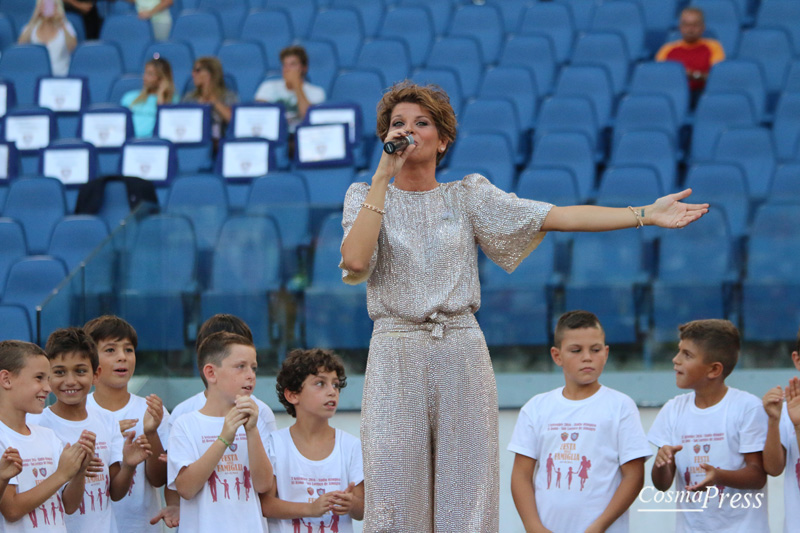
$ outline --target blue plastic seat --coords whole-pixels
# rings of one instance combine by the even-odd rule
[[[711,204],[713,209],[721,208],[726,213],[731,235],[738,239],[745,235],[749,222],[749,199],[747,187],[743,171],[738,165],[717,163],[709,163],[705,164],[694,164],[689,168],[685,182],[685,187],[693,189],[692,198],[700,202],[707,202]]]
[[[184,10],[173,22],[170,40],[187,42],[192,49],[195,58],[215,55],[223,39],[223,32],[222,25],[216,13],[210,11],[190,10]]]
[[[213,149],[212,132],[211,106],[207,104],[189,103],[164,105],[158,107],[154,132],[154,136],[171,142],[174,146],[177,158],[179,172],[186,174],[208,171],[212,170],[213,164],[212,153]],[[199,138],[193,138],[197,132],[187,132],[185,127],[183,131],[179,126],[174,129],[167,127],[168,121],[161,118],[174,111],[182,113],[190,111],[200,114],[200,125],[201,129]],[[190,140],[185,140],[188,133]]]
[[[280,70],[281,66],[279,55],[280,51],[291,44],[294,39],[294,33],[290,16],[286,11],[279,9],[252,10],[244,20],[240,38],[243,40],[259,42],[262,46],[266,55],[266,61],[265,68],[273,70]]]
[[[587,309],[592,311],[601,319],[608,342],[631,343],[638,341],[639,317],[641,312],[640,289],[648,281],[643,269],[643,250],[641,234],[632,229],[627,231],[619,231],[604,233],[576,233],[573,237],[573,256],[580,259],[573,260],[569,279],[565,289],[565,303],[567,309]],[[579,258],[592,258],[587,261]]]
[[[26,309],[22,306],[8,304],[10,305],[0,305],[0,341],[7,340],[20,340],[26,342],[33,342],[33,339],[30,322]]]
[[[795,60],[789,65],[783,90],[789,92],[796,92],[800,91],[800,60]]]
[[[535,146],[542,137],[550,133],[565,132],[578,132],[587,136],[598,157],[601,153],[598,149],[600,136],[594,107],[591,101],[583,96],[553,96],[544,100],[540,110],[534,134],[533,142]]]
[[[13,22],[15,27],[21,30],[30,20],[32,12],[32,5],[26,0],[3,0],[0,4],[4,15],[10,18]]]
[[[507,66],[500,65],[485,72],[478,96],[480,98],[503,98],[511,101],[514,107],[520,130],[524,132],[532,128],[537,112],[539,91],[534,76],[531,71],[523,67]]]
[[[504,38],[504,26],[501,12],[490,4],[482,5],[462,5],[455,11],[449,28],[448,35],[452,36],[477,38],[479,42],[483,59],[488,64],[495,64],[498,60]]]
[[[35,338],[46,339],[53,330],[70,325],[70,298],[60,297],[51,299],[48,305],[44,305],[53,292],[67,275],[67,271],[62,261],[53,257],[44,255],[24,257],[12,265],[7,276],[6,285],[2,301],[4,305],[15,304],[26,309]],[[41,313],[37,321],[37,306],[42,306]],[[37,329],[42,335],[36,335]],[[69,288],[63,288],[68,292]]]
[[[777,27],[782,29],[788,33],[794,46],[794,55],[800,55],[800,5],[793,1],[789,0],[770,1],[759,3],[756,28],[764,28]]]
[[[48,109],[29,106],[19,106],[13,110],[9,110],[4,118],[3,131],[3,140],[10,143],[14,143],[18,158],[18,171],[20,175],[36,174],[38,170],[39,156],[39,150],[49,145],[57,136],[57,124],[55,113]]]
[[[616,166],[626,165],[637,166],[647,166],[653,168],[657,171],[664,191],[675,191],[677,180],[677,172],[676,168],[677,160],[675,147],[668,134],[661,131],[654,131],[642,130],[628,132],[622,136],[612,152],[611,163]]]
[[[109,236],[108,227],[103,219],[90,215],[72,215],[64,218],[55,226],[47,253],[63,261],[68,271],[72,272],[83,263],[85,269],[81,276],[86,281],[81,295],[75,295],[88,304],[103,295],[108,300],[114,289],[115,255],[114,247],[108,243],[103,248],[98,248]]]
[[[64,139],[56,141],[40,151],[38,171],[40,175],[56,178],[64,184],[68,211],[73,213],[78,195],[78,187],[98,177],[98,157],[96,148],[90,143],[73,139]]]
[[[615,94],[619,95],[627,86],[630,61],[626,46],[622,37],[616,33],[604,32],[593,32],[581,35],[576,42],[571,61],[573,65],[596,65],[606,68],[610,76]]]
[[[662,232],[659,243],[660,257],[657,278],[652,284],[654,338],[658,342],[673,342],[679,325],[697,319],[729,317],[731,285],[736,279],[733,262],[730,234],[724,210],[712,210],[701,219],[681,231]],[[697,261],[696,257],[704,257],[703,261]]]
[[[226,74],[230,75],[235,79],[239,97],[243,101],[253,101],[256,90],[263,78],[265,61],[262,47],[256,42],[229,42],[222,43],[216,55],[221,63]]]
[[[758,209],[751,227],[746,266],[747,277],[743,282],[742,309],[743,333],[747,339],[757,341],[792,341],[796,339],[797,325],[800,320],[800,311],[796,304],[800,295],[800,273],[794,260],[800,241],[797,230],[800,225],[800,213],[795,205],[779,204],[764,204]]]
[[[190,79],[195,57],[191,48],[187,43],[180,41],[157,41],[150,44],[145,50],[142,60],[145,62],[150,60],[157,54],[161,57],[169,61],[173,75],[173,80],[176,88],[184,87]],[[138,69],[143,70],[144,62]],[[111,102],[119,103],[118,99]]]
[[[753,28],[744,32],[740,43],[738,59],[753,61],[760,65],[763,73],[767,92],[774,98],[782,90],[788,68],[792,60],[793,52],[790,39],[785,30],[774,28]]]
[[[354,102],[360,106],[362,115],[362,123],[361,134],[362,138],[371,140],[374,136],[374,126],[377,121],[377,115],[376,104],[384,88],[382,77],[377,72],[352,70],[341,74],[335,79],[328,102]]]
[[[727,60],[714,65],[709,75],[705,90],[706,94],[740,92],[746,95],[751,100],[757,120],[763,120],[767,117],[766,110],[766,102],[767,98],[766,85],[761,67],[755,62],[747,60]]]
[[[447,93],[450,99],[450,103],[457,116],[460,113],[464,102],[464,97],[458,75],[453,68],[426,68],[415,70],[411,77],[412,81],[418,84],[434,84],[443,88]]]
[[[523,13],[530,3],[526,0],[487,0],[486,4],[493,6],[500,10],[503,20],[505,33],[509,35],[517,33],[521,22]]]
[[[526,169],[520,173],[515,191],[519,197],[546,202],[562,206],[575,205],[580,203],[577,184],[575,174],[567,168],[553,168],[542,167]],[[558,233],[555,235],[564,236],[570,235],[569,233]]]
[[[594,196],[595,182],[595,168],[594,149],[589,138],[582,133],[551,133],[543,136],[535,145],[532,158],[529,167],[534,168],[551,167],[568,169],[574,174],[578,188],[579,199],[582,204]]]
[[[774,121],[772,129],[775,144],[777,159],[789,161],[800,161],[800,92],[785,92],[781,97],[776,108]]]
[[[354,10],[359,14],[363,29],[366,37],[375,37],[379,30],[385,15],[386,7],[386,2],[369,0],[331,0],[331,7],[336,8],[349,8]]]
[[[800,204],[800,162],[780,165],[776,170],[774,174],[769,196],[767,200],[770,203],[781,203],[783,202],[797,205]]]
[[[177,178],[171,185],[166,205],[165,212],[169,214],[182,216],[190,220],[194,229],[196,241],[201,263],[205,259],[202,255],[210,255],[217,243],[220,230],[229,213],[228,198],[225,184],[219,177],[211,175],[194,175]],[[201,278],[205,272],[200,271]],[[200,264],[201,270],[204,265]]]
[[[727,57],[735,57],[738,51],[738,47],[742,23],[742,19],[735,4],[732,0],[694,0],[693,5],[703,10],[706,29],[707,28],[712,31],[720,42]]]
[[[600,2],[595,11],[591,28],[592,32],[615,32],[621,35],[625,42],[629,56],[633,60],[644,57],[646,51],[644,46],[645,32],[645,26],[643,13],[638,3],[629,1]]]
[[[668,134],[673,143],[677,148],[678,134],[678,126],[674,110],[669,100],[666,96],[654,94],[656,95],[633,95],[623,98],[619,104],[615,119],[614,138],[613,144],[615,147],[620,138],[627,132],[643,130],[658,130]]]
[[[660,0],[656,2],[645,0],[636,0],[643,14],[645,29],[645,49],[652,56],[661,45],[665,42],[668,30],[675,24],[678,3],[677,0]]]
[[[655,94],[667,97],[673,106],[676,121],[678,125],[683,124],[686,118],[689,100],[688,86],[686,82],[685,68],[681,64],[674,62],[647,62],[638,64],[635,68],[629,86],[629,95],[651,95]]]
[[[392,38],[388,39],[383,38],[365,41],[361,48],[356,63],[356,68],[360,70],[374,70],[380,72],[383,78],[386,87],[405,79],[409,76],[411,69],[410,57],[407,45],[402,40]],[[386,59],[391,57],[391,61]]]
[[[45,47],[41,45],[25,44],[27,45],[15,45],[5,49],[0,57],[0,77],[12,80],[15,86],[18,104],[25,105],[30,105],[34,104],[35,89],[38,78],[51,76],[51,69],[49,56]]]
[[[569,8],[576,31],[581,33],[590,31],[595,11],[600,2],[596,0],[557,0]]]
[[[27,255],[27,247],[24,230],[21,224],[17,221],[11,218],[5,217],[0,217],[0,300],[2,300],[2,295],[4,290],[9,269],[13,263]]]
[[[18,220],[25,231],[26,240],[29,254],[42,254],[46,252],[49,244],[53,229],[58,221],[66,215],[66,202],[63,184],[55,178],[35,177],[37,178],[17,179],[10,184],[3,215]]]
[[[425,8],[413,7],[397,7],[388,11],[378,35],[384,38],[395,38],[404,41],[408,47],[412,67],[419,67],[424,64],[432,45],[435,33],[431,16]]]
[[[304,311],[306,337],[305,341],[306,345],[327,348],[354,349],[367,348],[373,326],[366,309],[366,283],[354,286],[344,284],[341,279],[341,271],[338,267],[341,257],[340,249],[343,236],[341,221],[341,211],[328,216],[322,224],[316,242],[311,286],[306,289]]]
[[[6,79],[0,79],[0,87],[2,87],[2,92],[0,92],[0,108],[3,109],[3,115],[8,110],[13,108],[17,105],[15,85],[13,81]]]
[[[665,194],[659,175],[654,168],[647,166],[632,166],[611,166],[607,167],[601,178],[596,201],[598,205],[618,207],[648,205]]]
[[[154,38],[150,21],[144,20],[135,15],[112,15],[104,19],[100,34],[100,40],[117,44],[122,55],[124,72],[139,73],[143,68],[142,60],[144,51]]]
[[[482,80],[483,70],[482,56],[480,50],[478,40],[468,37],[445,37],[435,42],[432,47],[427,62],[427,68],[452,68],[457,72],[464,96],[468,98],[476,95],[480,84]]]
[[[129,92],[132,91],[140,92],[143,86],[143,80],[141,74],[124,74],[115,79],[111,85],[107,102],[116,105],[120,104],[124,95]]]
[[[552,304],[551,289],[558,284],[559,278],[555,271],[555,258],[556,252],[555,239],[546,237],[539,245],[510,275],[497,265],[488,260],[481,261],[481,305],[477,317],[489,346],[508,346],[543,345],[549,341],[550,308]]]
[[[213,252],[213,264],[209,289],[201,294],[201,321],[219,313],[229,313],[241,318],[250,326],[256,348],[269,348],[274,337],[272,326],[276,319],[270,304],[271,294],[281,289],[281,241],[277,226],[269,216],[242,215],[229,218],[221,228],[218,242]]]
[[[571,54],[575,31],[574,25],[570,11],[566,6],[560,3],[548,2],[531,4],[525,11],[519,29],[520,35],[541,34],[546,35],[550,38],[554,48],[554,57],[560,64],[568,60]]]
[[[78,132],[78,138],[93,144],[97,150],[97,175],[102,176],[118,173],[122,148],[122,144],[117,144],[112,136],[112,132],[104,122],[97,122],[93,119],[93,115],[101,115],[101,117],[114,116],[118,117],[122,120],[121,139],[123,143],[134,136],[131,111],[127,108],[115,105],[98,104],[83,111],[79,119]]]
[[[360,17],[356,11],[351,9],[330,9],[319,11],[315,17],[309,32],[309,39],[327,39],[335,45],[340,65],[346,68],[351,68],[355,65],[359,50],[364,38],[364,33]]]
[[[69,76],[81,76],[87,79],[89,83],[90,98],[92,103],[107,102],[110,95],[110,89],[114,81],[125,72],[124,63],[118,47],[112,43],[92,41],[80,44],[73,52],[69,70]],[[140,63],[136,70],[140,71],[143,67]]]
[[[120,161],[120,174],[137,177],[151,181],[157,186],[167,185],[178,174],[178,162],[176,148],[171,142],[161,139],[130,139],[122,146],[122,155]],[[163,167],[164,173],[155,173]]]
[[[453,10],[456,5],[452,0],[398,0],[397,4],[401,6],[417,6],[422,7],[429,12],[433,24],[433,28],[436,36],[442,36],[446,34],[453,16]]]
[[[729,128],[754,126],[758,122],[751,101],[746,95],[739,93],[733,93],[721,94],[704,94],[700,99],[695,114],[690,154],[692,162],[710,161],[713,157],[713,151],[720,133]]]
[[[481,98],[472,101],[467,105],[459,118],[459,125],[460,133],[465,135],[489,133],[503,135],[507,140],[511,149],[515,164],[522,164],[525,154],[522,149],[521,132],[517,119],[516,109],[511,101],[504,99],[497,99]]]
[[[503,48],[499,62],[500,66],[524,67],[532,73],[540,96],[551,93],[553,89],[557,65],[554,47],[551,40],[546,35],[515,35],[508,38]]]
[[[266,6],[271,9],[279,9],[283,10],[289,14],[295,38],[303,39],[307,37],[317,9],[315,0],[268,0]]]
[[[4,177],[0,183],[4,188],[9,180],[16,178],[19,174],[19,163],[18,154],[14,143],[4,142],[0,142],[0,176]],[[2,210],[5,196],[0,196],[0,213]]]
[[[339,63],[336,50],[333,44],[326,40],[310,40],[303,41],[303,45],[306,50],[309,59],[310,71],[307,80],[321,87],[325,90],[326,94],[330,93],[333,83],[338,75],[339,67]]]
[[[515,176],[515,157],[512,148],[504,135],[493,133],[476,133],[459,138],[451,151],[449,161],[452,166],[467,168],[475,168],[474,172],[483,174],[497,187],[507,192],[512,192]]]
[[[222,25],[223,35],[225,39],[234,39],[239,38],[242,29],[243,21],[248,11],[248,2],[240,0],[199,0],[196,8],[209,10],[217,14]]]
[[[776,164],[775,152],[770,132],[766,128],[758,127],[738,128],[725,131],[721,133],[717,142],[713,157],[716,162],[737,164],[743,169],[751,199],[756,200],[762,200],[767,196]]]
[[[0,14],[0,51],[3,51],[16,43],[16,32],[12,20],[4,14]]]
[[[123,290],[120,296],[120,315],[135,327],[138,335],[138,350],[182,350],[186,345],[185,330],[190,302],[196,290],[197,251],[194,231],[191,223],[186,217],[171,215],[155,215],[141,221],[134,243],[129,252],[129,261],[123,264]]]
[[[597,66],[566,66],[561,69],[554,93],[560,96],[583,96],[589,98],[594,106],[598,126],[602,128],[610,124],[614,99],[613,88],[610,76],[605,68]]]

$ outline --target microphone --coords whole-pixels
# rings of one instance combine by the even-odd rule
[[[414,143],[413,135],[409,134],[406,136],[402,137],[389,141],[384,144],[384,151],[388,154],[393,154],[398,151],[400,151]]]

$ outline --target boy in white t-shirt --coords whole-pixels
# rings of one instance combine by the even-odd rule
[[[364,511],[364,486],[363,463],[359,439],[329,425],[329,420],[336,412],[340,390],[346,386],[346,375],[341,359],[331,352],[318,349],[292,351],[284,361],[277,377],[276,388],[279,399],[296,421],[293,426],[271,433],[269,441],[269,456],[275,472],[275,484],[261,499],[264,516],[269,517],[271,533],[297,533],[301,531],[326,531],[342,533],[353,533],[352,519],[362,520]]]
[[[800,527],[800,378],[794,376],[783,390],[779,385],[769,390],[763,398],[762,402],[769,419],[766,441],[763,453],[764,468],[767,474],[778,477],[788,465],[789,467],[784,477],[784,533],[790,533]],[[800,331],[798,331],[796,349],[791,356],[795,368],[800,372]]]
[[[135,436],[132,431],[123,436],[119,431],[118,423],[110,414],[99,409],[87,409],[87,397],[100,372],[96,345],[90,336],[80,328],[67,328],[54,331],[49,337],[45,350],[50,361],[49,384],[57,399],[53,405],[45,409],[41,415],[30,417],[33,423],[52,429],[61,440],[66,442],[77,440],[83,431],[89,431],[95,436],[95,459],[92,465],[95,469],[87,473],[83,498],[77,512],[65,517],[68,533],[80,533],[93,531],[117,533],[117,521],[111,506],[111,501],[118,501],[129,494],[136,467],[150,455],[150,447],[144,435]]]
[[[100,373],[95,383],[95,391],[88,396],[87,405],[108,412],[118,423],[122,434],[132,430],[137,435],[145,435],[150,445],[152,454],[147,458],[142,466],[136,469],[129,495],[118,502],[112,502],[117,521],[119,533],[161,533],[159,522],[162,518],[168,526],[175,527],[178,523],[177,495],[172,502],[167,498],[167,506],[162,509],[161,500],[158,488],[166,484],[167,464],[157,458],[164,452],[168,437],[166,421],[170,418],[159,397],[154,394],[143,397],[128,392],[128,385],[135,372],[137,337],[135,329],[125,320],[113,315],[106,315],[91,320],[84,325],[83,329],[97,344]]]
[[[765,484],[766,480],[762,459],[767,430],[767,418],[760,400],[752,394],[726,386],[725,380],[737,363],[740,346],[739,331],[728,320],[708,319],[694,321],[680,326],[679,352],[673,359],[677,387],[693,391],[667,401],[657,416],[648,434],[649,441],[659,448],[651,472],[654,487],[660,491],[668,491],[676,479],[676,492],[671,495],[681,512],[676,513],[676,533],[720,532],[765,533],[769,532]]]
[[[551,355],[555,363],[563,369],[565,386],[533,397],[521,410],[508,450],[516,453],[511,479],[512,495],[526,531],[566,533],[579,532],[625,532],[629,530],[628,510],[644,484],[644,463],[650,452],[636,406],[631,398],[598,382],[610,351],[601,324],[595,315],[586,311],[571,311],[561,316],[556,327]]]
[[[41,414],[50,390],[48,380],[50,364],[43,350],[32,343],[10,340],[0,342],[0,449],[5,450],[0,468],[3,480],[9,473],[18,472],[9,479],[0,499],[0,531],[7,533],[45,533],[50,532],[67,533],[63,515],[77,512],[84,492],[84,481],[90,462],[94,455],[94,440],[90,432],[84,431],[74,445],[65,444],[49,429],[26,422],[27,414]]]
[[[267,531],[266,521],[261,515],[258,495],[269,490],[273,484],[273,470],[266,453],[265,444],[269,434],[259,422],[257,405],[250,396],[255,386],[257,363],[255,346],[243,336],[220,331],[206,338],[198,350],[198,367],[208,385],[206,404],[200,410],[182,415],[172,426],[168,448],[168,486],[180,495],[180,525],[182,530],[194,533],[215,533],[232,528],[250,533]]]

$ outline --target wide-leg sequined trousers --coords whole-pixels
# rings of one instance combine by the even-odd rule
[[[365,481],[365,510],[364,533],[411,533],[495,533],[499,528],[498,406],[495,379],[484,337],[472,315],[461,316],[457,324],[443,328],[398,327],[390,321],[377,321],[371,342],[364,387],[361,428]]]

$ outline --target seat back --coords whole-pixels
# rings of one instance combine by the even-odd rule
[[[100,34],[100,40],[117,44],[121,53],[125,72],[136,73],[141,72],[143,67],[142,62],[143,55],[145,50],[154,38],[150,21],[141,19],[135,15],[112,15],[104,18]]]
[[[555,59],[560,63],[565,62],[570,56],[574,39],[575,29],[571,14],[568,8],[560,3],[549,2],[545,3],[534,3],[525,10],[518,32],[523,35],[538,34],[546,35],[551,39],[554,49]]]
[[[170,36],[170,40],[187,42],[192,49],[195,58],[215,55],[223,39],[223,32],[222,25],[217,14],[211,11],[185,10],[174,20]]]
[[[185,176],[175,180],[171,185],[165,211],[173,215],[183,216],[190,220],[194,229],[198,250],[205,251],[210,251],[217,245],[220,229],[228,216],[229,211],[227,190],[223,181],[218,176],[201,176]]]
[[[483,60],[478,41],[470,37],[445,37],[435,42],[432,47],[427,62],[427,68],[452,68],[457,72],[464,96],[468,98],[476,95],[482,78],[483,70]]]
[[[290,15],[282,9],[266,9],[262,10],[254,10],[248,13],[244,21],[240,37],[242,40],[259,42],[264,50],[266,63],[264,67],[271,70],[280,70],[281,66],[279,55],[280,50],[291,44],[294,39],[294,32]],[[317,65],[312,65],[313,70]]]
[[[150,216],[140,223],[127,265],[123,265],[123,274],[125,289],[145,294],[152,293],[172,294],[194,290],[197,258],[197,251],[195,233],[190,221],[186,217],[169,214]]]
[[[244,292],[264,292],[278,289],[281,284],[281,241],[279,232],[274,220],[267,216],[248,215],[230,217],[222,226],[219,235],[219,239],[214,251],[211,281],[211,289],[219,291]]]
[[[66,215],[66,202],[63,184],[55,178],[35,177],[37,178],[20,179],[13,181],[10,186],[3,215],[18,220],[25,231],[26,240],[29,254],[42,254],[46,252],[56,223]]]
[[[19,104],[31,105],[35,104],[35,90],[38,77],[51,77],[51,68],[49,56],[47,50],[43,45],[26,44],[11,46],[4,50],[0,59],[0,78],[12,79],[15,86],[17,98]]]
[[[497,62],[504,38],[504,26],[501,12],[492,5],[482,4],[484,5],[462,5],[454,13],[448,32],[449,36],[473,37],[478,39],[483,59],[487,64],[493,64]]]
[[[419,67],[424,64],[432,45],[435,34],[433,21],[429,12],[424,7],[410,6],[399,6],[388,11],[384,19],[383,24],[378,34],[385,38],[396,38],[405,42],[409,50],[412,67]]]
[[[316,14],[308,36],[313,39],[328,39],[335,45],[340,65],[346,68],[351,68],[355,65],[360,46],[364,39],[364,32],[360,16],[354,9],[330,9],[320,11]]]
[[[760,200],[765,198],[769,190],[776,163],[775,153],[770,132],[765,128],[739,128],[723,131],[720,135],[714,151],[714,160],[723,163],[732,163],[738,165],[743,169],[751,199]]]

